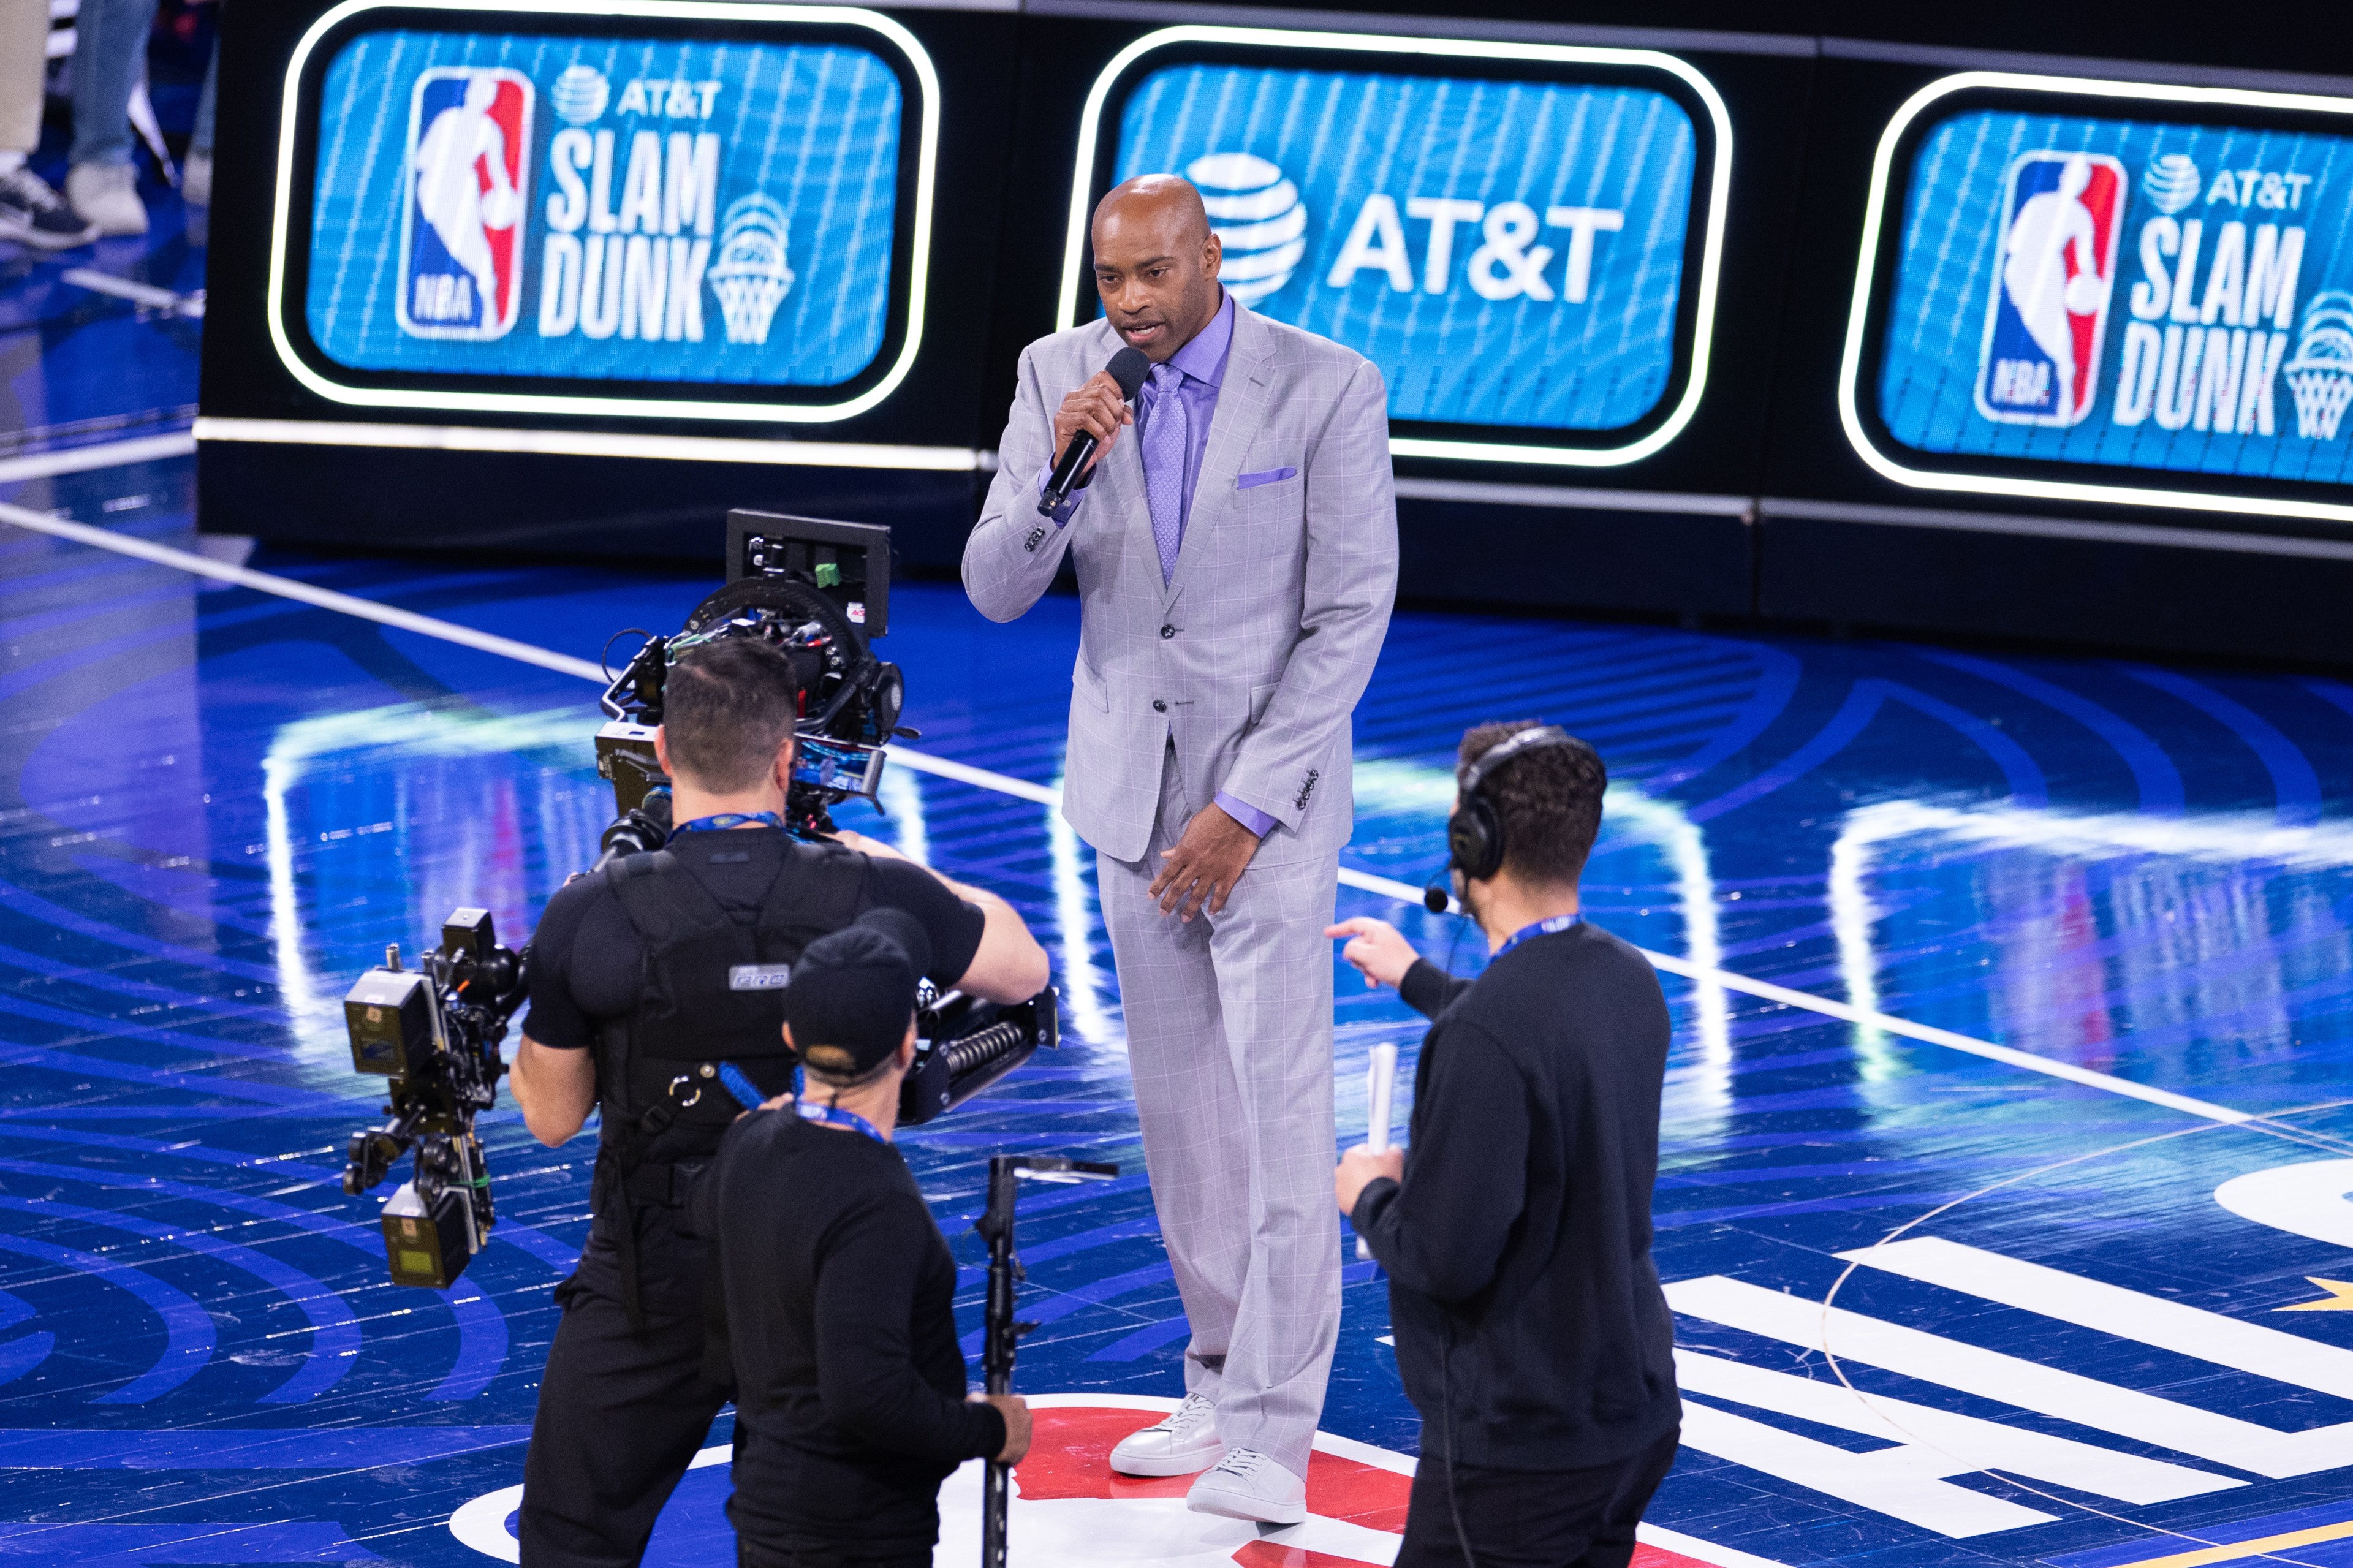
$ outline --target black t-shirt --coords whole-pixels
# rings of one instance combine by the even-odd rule
[[[575,879],[552,896],[531,942],[530,1008],[522,1029],[535,1042],[556,1048],[586,1048],[593,1044],[601,1023],[630,1013],[640,999],[642,943],[617,898],[600,874]],[[970,965],[980,943],[985,916],[925,869],[910,862],[863,856],[869,871],[857,912],[876,907],[898,908],[913,915],[924,927],[934,947],[931,977],[944,989],[954,984]],[[668,848],[723,907],[733,911],[760,909],[787,857],[813,857],[825,851],[797,842],[775,828],[681,833]]]
[[[529,972],[530,1007],[522,1029],[534,1042],[557,1049],[588,1049],[606,1022],[632,1013],[642,995],[644,944],[605,877],[592,874],[572,881],[554,894],[532,939]],[[757,911],[779,879],[790,889],[797,862],[837,851],[800,844],[776,828],[681,833],[669,847],[680,863],[731,914]],[[944,989],[960,979],[978,951],[986,917],[921,866],[885,858],[860,856],[866,872],[852,917],[876,906],[902,909],[922,922],[933,944],[932,979]],[[640,1300],[649,1314],[692,1315],[701,1312],[703,1247],[680,1226],[682,1210],[646,1205],[637,1210]],[[600,1202],[579,1268],[579,1282],[616,1300],[621,1297],[611,1205]]]
[[[1000,1413],[965,1401],[968,1370],[955,1336],[954,1259],[901,1154],[892,1145],[854,1131],[815,1126],[789,1110],[756,1112],[734,1123],[694,1193],[693,1223],[712,1243],[721,1293],[713,1335],[732,1347],[739,1430],[729,1515],[741,1537],[776,1553],[823,1552],[850,1544],[874,1556],[926,1552],[937,1539],[937,1487],[962,1461],[1000,1453],[1006,1437]]]
[[[1625,942],[1588,923],[1527,940],[1497,958],[1475,982],[1452,979],[1426,960],[1415,963],[1399,989],[1406,1002],[1436,1019],[1420,1049],[1403,1184],[1378,1178],[1359,1196],[1351,1219],[1388,1272],[1399,1377],[1425,1422],[1425,1451],[1449,1452],[1461,1464],[1525,1470],[1575,1469],[1618,1462],[1637,1454],[1678,1425],[1680,1407],[1672,1357],[1672,1323],[1651,1255],[1651,1200],[1670,1016],[1652,967]]]

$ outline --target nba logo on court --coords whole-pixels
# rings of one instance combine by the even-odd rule
[[[480,340],[502,337],[513,327],[519,312],[522,264],[522,229],[526,205],[534,90],[530,79],[512,70],[497,68],[432,68],[420,74],[414,88],[409,132],[397,319],[404,331],[419,337]]]
[[[1978,411],[1989,420],[2067,427],[2082,421],[2094,405],[2097,368],[2111,299],[2126,180],[2121,162],[2105,154],[2035,152],[2019,158],[2010,167],[2002,207],[2003,226],[1974,396]]]

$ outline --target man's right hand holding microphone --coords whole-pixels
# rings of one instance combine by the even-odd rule
[[[1134,423],[1134,410],[1108,370],[1100,371],[1067,396],[1052,417],[1055,453],[1066,451],[1071,440],[1082,431],[1092,435],[1098,445],[1080,472],[1088,475],[1117,438],[1121,427]]]

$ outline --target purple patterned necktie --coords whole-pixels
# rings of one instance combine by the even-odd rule
[[[1160,363],[1151,369],[1156,395],[1145,428],[1140,452],[1152,528],[1166,585],[1171,577],[1183,535],[1183,490],[1188,438],[1187,412],[1178,391],[1184,374],[1171,364]]]

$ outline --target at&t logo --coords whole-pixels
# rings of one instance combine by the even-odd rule
[[[1208,153],[1186,166],[1186,176],[1200,191],[1208,216],[1224,250],[1219,279],[1243,304],[1253,304],[1282,289],[1290,279],[1306,251],[1307,213],[1295,184],[1273,163],[1244,151]]]
[[[1448,293],[1453,278],[1458,227],[1469,226],[1481,242],[1471,249],[1463,271],[1471,288],[1481,299],[1497,302],[1521,298],[1545,302],[1585,303],[1589,296],[1597,236],[1620,232],[1625,224],[1622,208],[1548,205],[1541,216],[1525,202],[1512,200],[1492,205],[1451,196],[1409,196],[1404,204],[1404,216],[1426,225],[1419,284],[1422,293]],[[1417,276],[1397,200],[1377,192],[1364,201],[1325,282],[1345,289],[1366,268],[1384,274],[1394,292],[1412,292]],[[1549,230],[1565,242],[1559,246],[1534,243]],[[1565,249],[1565,258],[1555,278],[1554,262]]]

